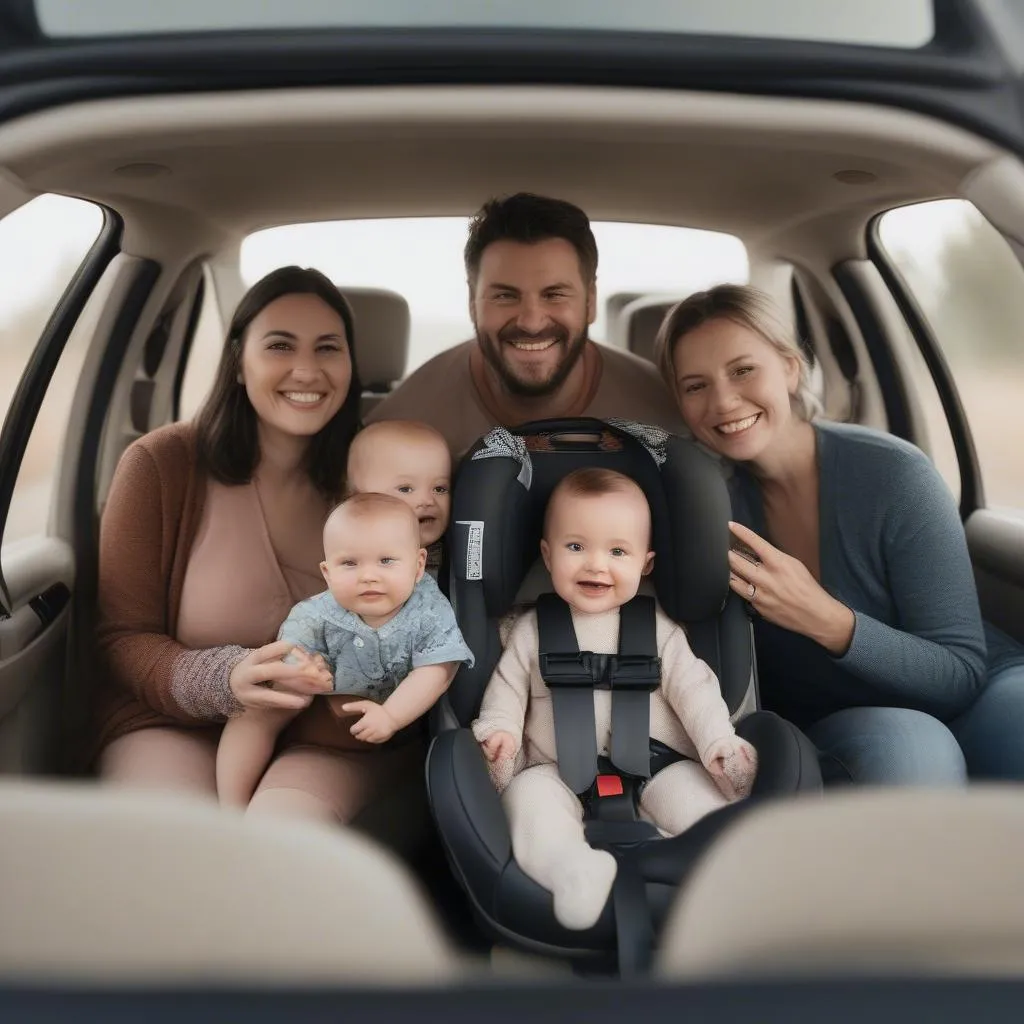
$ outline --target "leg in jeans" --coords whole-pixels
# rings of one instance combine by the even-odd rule
[[[902,708],[876,707],[857,707],[834,712],[805,731],[821,753],[822,771],[826,784],[845,781],[860,784],[893,785],[957,786],[966,784],[967,775],[964,757],[950,730],[937,719],[920,711]]]
[[[1010,637],[986,623],[986,637],[988,648],[988,679],[986,687],[968,710],[950,723],[950,728],[963,750],[971,779],[1024,780],[1024,648]]]
[[[122,786],[177,791],[212,797],[216,797],[215,764],[218,728],[195,730],[156,727],[139,730],[115,739],[104,749],[99,758],[98,773],[102,781]]]
[[[223,729],[217,751],[216,768],[217,790],[221,805],[240,808],[247,807],[263,774],[271,761],[278,736],[285,726],[300,712],[288,709],[250,709],[228,720]]]

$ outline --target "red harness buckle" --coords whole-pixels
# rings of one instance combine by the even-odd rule
[[[608,797],[624,794],[624,789],[622,779],[618,775],[606,774],[599,774],[596,778],[596,788],[598,797]]]

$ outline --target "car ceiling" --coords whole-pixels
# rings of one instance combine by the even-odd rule
[[[172,229],[208,248],[273,224],[357,217],[468,215],[488,196],[526,189],[575,200],[594,218],[684,225],[733,232],[763,256],[785,255],[811,243],[833,259],[862,254],[865,224],[876,212],[902,203],[956,194],[966,178],[1001,152],[974,135],[916,113],[849,102],[593,87],[417,87],[292,89],[111,99],[76,104],[33,114],[0,126],[0,173],[30,192],[64,192],[103,202],[122,213],[134,251],[145,256],[148,238]]]

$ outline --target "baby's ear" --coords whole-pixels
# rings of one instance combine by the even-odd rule
[[[326,561],[322,561],[320,564],[320,569],[325,581],[329,583],[329,576],[328,565]]]
[[[546,540],[547,539],[541,539],[540,544],[540,548],[542,559],[546,569],[550,572],[550,546]]]
[[[426,548],[420,548],[418,552],[418,561],[416,577],[417,582],[423,577],[425,570],[427,556],[427,552]]]
[[[649,575],[653,569],[655,554],[656,553],[652,551],[647,553],[641,575],[644,576]]]

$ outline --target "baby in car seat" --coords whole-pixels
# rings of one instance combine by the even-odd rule
[[[449,521],[451,502],[451,455],[443,435],[425,423],[405,420],[384,420],[369,425],[359,432],[351,443],[347,468],[349,493],[376,492],[394,495],[412,508],[419,522],[421,547],[427,550],[426,571],[436,579],[440,567],[444,534]]]
[[[552,893],[556,919],[567,929],[585,929],[594,926],[609,897],[618,866],[611,853],[590,847],[585,839],[582,802],[559,775],[551,694],[540,673],[537,613],[532,609],[518,618],[483,697],[479,716],[471,727],[481,745],[509,821],[514,857],[526,874]],[[556,486],[547,507],[540,551],[555,591],[569,605],[579,650],[611,655],[617,651],[621,607],[637,594],[642,578],[653,569],[650,510],[642,489],[625,474],[592,467],[570,473]],[[658,607],[656,611],[657,648],[662,668],[660,688],[650,694],[650,736],[685,756],[657,773],[644,787],[639,802],[640,817],[654,824],[664,836],[679,834],[710,812],[750,793],[756,771],[756,749],[736,735],[717,679],[707,664],[694,656],[683,630]],[[594,690],[598,753],[609,754],[612,698],[608,690]]]
[[[421,542],[422,526],[414,511],[399,497],[377,493],[360,493],[347,498],[329,515],[323,531],[324,559],[320,566],[329,590],[296,604],[281,627],[277,639],[290,641],[296,647],[291,657],[316,659],[337,697],[326,696],[341,713],[361,715],[351,728],[352,736],[369,743],[382,743],[426,713],[447,689],[460,662],[473,663],[473,657],[458,628],[452,608],[425,567],[427,553]],[[271,758],[278,734],[299,712],[291,709],[247,709],[226,723],[217,752],[217,788],[222,803],[245,807]]]

